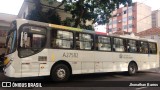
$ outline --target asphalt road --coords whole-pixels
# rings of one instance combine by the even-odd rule
[[[76,75],[72,76],[70,80],[67,82],[60,83],[54,82],[52,82],[48,77],[44,77],[26,78],[18,78],[20,79],[14,78],[10,78],[3,75],[3,72],[0,72],[0,81],[5,82],[11,81],[13,84],[13,82],[18,83],[26,83],[30,82],[41,83],[41,85],[44,87],[40,88],[12,88],[0,88],[0,90],[8,90],[12,89],[19,90],[27,89],[42,90],[46,89],[47,90],[160,90],[160,70],[158,69],[154,70],[148,71],[142,71],[133,76],[128,76],[126,72],[122,72],[106,73],[90,74]],[[132,85],[140,85],[136,87]],[[150,85],[150,87],[149,87],[146,85]],[[146,86],[144,86],[145,84]],[[158,84],[158,88],[157,86]],[[154,86],[151,86],[152,85]]]

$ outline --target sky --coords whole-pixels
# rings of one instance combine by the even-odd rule
[[[160,9],[160,4],[159,6],[160,0],[131,0],[134,2],[140,2],[145,4],[151,7],[153,11],[154,10]]]
[[[17,15],[22,5],[23,1],[24,0],[0,0],[0,13],[5,13],[10,14]]]
[[[24,0],[0,0],[0,13],[5,13],[10,14],[17,15],[22,5],[23,1]],[[159,4],[160,2],[159,0],[133,0],[133,2],[137,2],[136,1],[145,3],[147,5],[151,6],[153,11],[154,10],[155,10],[160,8]]]

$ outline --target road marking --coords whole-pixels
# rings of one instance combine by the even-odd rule
[[[139,87],[141,88],[136,88],[136,90],[140,90],[148,87]]]

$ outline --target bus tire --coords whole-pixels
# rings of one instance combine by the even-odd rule
[[[136,63],[131,62],[128,67],[128,74],[131,75],[135,75],[137,72],[138,68],[136,64]]]
[[[53,81],[64,82],[62,81],[67,81],[69,79],[70,75],[70,71],[68,67],[66,66],[68,65],[62,64],[58,64],[52,68],[51,73],[51,78]]]

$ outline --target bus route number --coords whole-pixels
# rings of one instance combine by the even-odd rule
[[[65,53],[64,51],[63,56],[63,57],[72,58],[78,58],[78,53]]]

